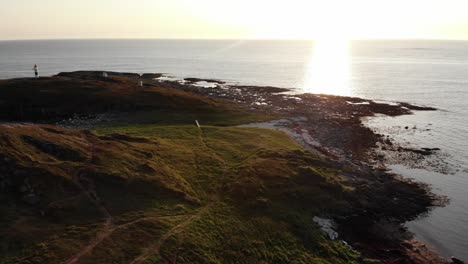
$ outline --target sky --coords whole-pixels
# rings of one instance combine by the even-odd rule
[[[264,39],[326,39],[337,38],[356,39],[403,38],[426,39],[468,39],[468,0],[237,0],[77,0],[0,0],[0,39],[57,39],[80,38],[155,38]]]

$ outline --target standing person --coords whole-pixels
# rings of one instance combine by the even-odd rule
[[[35,64],[33,68],[35,75],[36,78],[38,78],[38,66]]]

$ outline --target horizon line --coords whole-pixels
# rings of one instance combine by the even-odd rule
[[[145,37],[107,37],[101,38],[87,37],[82,38],[36,38],[14,39],[0,39],[0,42],[17,41],[59,41],[82,40],[186,40],[191,40],[195,41],[200,40],[225,41],[316,41],[321,39],[319,38],[201,38],[179,38],[175,37],[171,38]],[[382,41],[401,40],[424,41],[468,41],[468,39],[446,38],[350,38],[346,40],[353,41]]]

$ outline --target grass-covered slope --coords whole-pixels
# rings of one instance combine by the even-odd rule
[[[350,208],[346,198],[349,190],[335,180],[340,172],[324,161],[305,152],[285,135],[276,131],[252,128],[223,127],[168,126],[144,125],[103,128],[94,133],[66,129],[50,126],[22,125],[0,125],[0,136],[0,263],[253,263],[360,263],[359,255],[339,242],[329,241],[312,220],[313,216],[344,212]]]

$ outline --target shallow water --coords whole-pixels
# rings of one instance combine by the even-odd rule
[[[356,41],[348,43],[297,41],[248,41],[226,40],[221,41],[193,40],[69,40],[64,41],[12,41],[0,42],[0,78],[31,77],[33,64],[38,64],[40,75],[51,75],[62,71],[85,70],[99,70],[137,72],[160,72],[179,77],[192,77],[222,79],[231,83],[251,85],[267,85],[294,88],[298,92],[313,92],[355,96],[392,101],[402,101],[438,107],[441,111],[420,113],[410,116],[372,120],[373,125],[385,130],[401,132],[398,127],[415,126],[431,130],[418,129],[413,133],[397,133],[397,139],[422,147],[438,147],[446,154],[445,158],[453,173],[448,175],[396,166],[391,168],[405,176],[432,184],[436,191],[452,198],[449,207],[435,209],[429,216],[407,225],[420,237],[446,255],[453,255],[468,261],[468,231],[466,227],[468,222],[468,171],[468,42],[456,41]]]
[[[441,148],[434,161],[432,169],[411,168],[400,165],[391,165],[390,169],[400,175],[430,184],[436,194],[448,196],[450,202],[448,206],[432,210],[429,214],[407,224],[408,228],[416,234],[416,238],[423,241],[446,256],[455,256],[463,260],[468,260],[468,254],[466,250],[468,243],[468,221],[467,184],[468,174],[466,160],[463,156],[466,152],[463,146],[466,142],[460,144],[463,138],[458,138],[456,134],[451,137],[450,132],[436,120],[449,120],[450,112],[439,111],[437,112],[419,112],[414,115],[397,117],[383,117],[371,118],[364,123],[380,133],[392,135],[396,141],[416,148],[427,147],[431,148],[436,147]],[[406,125],[410,129],[405,129]]]

